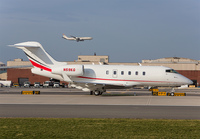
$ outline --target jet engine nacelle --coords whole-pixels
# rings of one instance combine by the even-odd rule
[[[64,65],[66,66],[57,67],[52,69],[52,73],[55,74],[59,74],[60,75],[64,73],[65,74],[71,76],[82,76],[84,73],[84,66],[82,65]]]

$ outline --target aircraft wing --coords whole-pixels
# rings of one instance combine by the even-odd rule
[[[76,39],[77,37],[70,35],[72,38]]]
[[[92,37],[79,37],[80,40],[92,40]]]
[[[80,89],[84,91],[92,91],[104,88],[105,89],[114,89],[118,88],[116,89],[130,88],[136,86],[137,86],[137,82],[135,85],[128,86],[124,84],[106,84],[96,83],[98,84],[94,83],[87,83],[83,82],[85,83],[81,82],[74,82],[69,85],[72,87],[76,87],[74,88]]]
[[[29,67],[33,67],[33,65],[23,65],[19,66],[4,66],[0,67],[0,69],[4,69],[13,68],[22,68]]]
[[[92,37],[77,37],[70,35],[72,38],[80,40],[92,40]]]

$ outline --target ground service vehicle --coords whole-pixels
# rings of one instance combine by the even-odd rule
[[[34,85],[35,88],[39,88],[40,86],[40,82],[35,82]]]
[[[45,81],[43,85],[43,87],[52,87],[53,85],[54,84],[50,81]]]
[[[59,88],[60,87],[60,83],[58,82],[54,82],[53,88],[54,87],[55,88]]]
[[[25,83],[24,81],[24,87],[25,87],[29,88],[30,86],[30,82],[26,81]]]
[[[11,87],[12,82],[10,81],[8,81],[0,80],[0,85],[1,83],[3,88],[3,86],[6,87]]]
[[[19,83],[13,83],[13,87],[19,87]]]

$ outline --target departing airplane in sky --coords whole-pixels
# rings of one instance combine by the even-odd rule
[[[106,89],[116,88],[129,88],[138,86],[165,87],[171,87],[173,88],[179,86],[192,84],[192,81],[170,68],[161,66],[136,66],[114,65],[84,65],[80,64],[74,65],[69,65],[65,62],[59,62],[53,59],[44,49],[40,43],[36,42],[25,42],[12,45],[10,45],[23,50],[29,59],[32,64],[35,67],[31,69],[32,73],[39,75],[44,76],[62,81],[65,81],[71,84],[72,87],[75,87],[84,91],[90,91],[91,94],[100,95],[106,91]]]
[[[74,40],[78,42],[81,41],[88,40],[92,40],[92,37],[79,37],[71,36],[70,38],[68,37],[64,34],[63,34],[62,38],[69,40]]]

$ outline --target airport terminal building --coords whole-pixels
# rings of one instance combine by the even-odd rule
[[[143,59],[141,63],[110,63],[109,61],[109,57],[107,56],[101,56],[91,55],[87,56],[83,55],[80,55],[76,61],[72,62],[66,62],[69,64],[98,64],[117,65],[132,65],[151,66],[164,66],[169,67],[174,69],[181,74],[192,80],[195,84],[195,86],[199,86],[200,80],[200,60],[195,60],[186,58],[174,57],[164,58],[152,60],[144,60]],[[49,78],[37,75],[31,73],[31,68],[33,67],[30,67],[26,68],[13,68],[7,69],[7,73],[6,77],[4,76],[7,80],[11,80],[13,83],[17,83],[21,84],[25,81],[29,81],[32,85],[35,82],[39,82],[43,83],[45,81],[50,80]],[[28,61],[24,61],[21,59],[16,59],[13,61],[7,61],[7,66],[17,66],[26,65],[30,65],[32,64]]]

